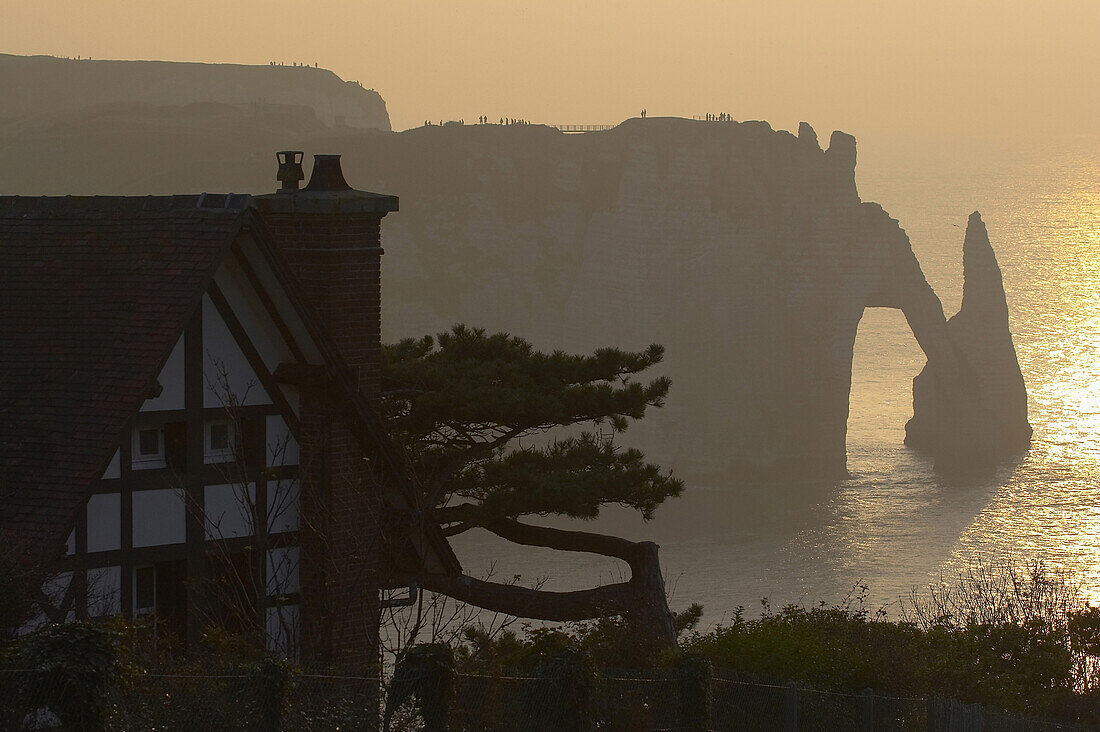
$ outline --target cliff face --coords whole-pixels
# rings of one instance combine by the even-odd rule
[[[1003,290],[996,312],[974,306],[947,324],[940,302],[927,283],[904,231],[878,205],[860,201],[855,184],[856,140],[837,132],[823,151],[808,124],[796,136],[759,122],[720,123],[673,119],[632,120],[605,132],[569,135],[540,126],[435,126],[399,133],[341,133],[275,124],[267,114],[240,139],[221,139],[215,151],[194,143],[199,136],[142,119],[139,135],[101,132],[95,151],[56,152],[44,130],[23,130],[0,141],[0,170],[21,171],[25,181],[5,179],[2,192],[150,193],[198,190],[269,191],[274,187],[273,150],[287,148],[343,153],[345,176],[356,187],[400,195],[402,210],[384,221],[383,323],[386,340],[439,331],[459,322],[526,335],[542,347],[582,351],[605,345],[639,349],[653,342],[664,343],[673,387],[667,406],[632,429],[627,438],[688,479],[722,479],[759,471],[843,475],[853,346],[860,317],[867,306],[902,309],[944,390],[932,402],[995,391],[1024,404],[1023,384],[972,378],[985,369],[1019,374],[1014,352],[989,345],[972,352],[963,342],[994,318],[998,337],[1008,336]],[[922,409],[917,414],[929,428],[953,435],[926,447],[961,444],[1006,415],[987,413],[961,433],[955,421]],[[128,172],[151,170],[154,174],[118,182],[116,156],[124,156]],[[1026,407],[1010,414],[1018,434],[1026,427]],[[1015,441],[991,453],[982,446],[981,455],[993,458],[1019,446]],[[35,173],[46,165],[58,174]]]
[[[568,137],[540,128],[429,128],[412,131],[364,150],[365,166],[357,179],[402,196],[402,213],[386,223],[386,336],[432,332],[459,320],[530,335],[544,346],[586,350],[610,343],[634,349],[655,341],[667,346],[667,369],[675,384],[667,406],[633,429],[649,452],[691,478],[721,478],[759,472],[843,475],[853,346],[865,307],[900,308],[955,403],[989,401],[994,384],[966,378],[976,373],[1019,371],[1014,352],[978,347],[984,357],[970,361],[969,330],[948,328],[940,301],[927,283],[904,231],[878,205],[860,201],[855,184],[856,140],[838,131],[823,151],[808,124],[795,136],[760,123],[708,123],[674,119],[632,120],[611,131]],[[984,430],[1000,430],[1001,412],[972,419],[965,434],[956,423],[929,415],[925,421],[941,436],[930,448],[994,459],[1021,447],[1018,441],[987,450]],[[995,387],[1018,403],[1026,399],[1021,381]],[[1002,288],[996,326],[1007,337],[1007,309]],[[1027,431],[1026,408],[1011,415],[1012,431]],[[989,311],[972,306],[974,329],[985,329]]]
[[[330,71],[313,67],[259,66],[148,61],[74,60],[43,56],[27,57],[0,54],[0,120],[70,112],[107,103],[141,103],[155,105],[180,105],[198,102],[234,104],[256,103],[298,105],[312,108],[323,124],[389,130],[390,123],[385,103],[377,92],[365,89],[355,82],[345,82]]]

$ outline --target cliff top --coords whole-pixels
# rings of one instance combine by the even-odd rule
[[[97,60],[0,54],[0,97],[5,100],[2,116],[17,119],[78,110],[112,102],[146,103],[160,106],[181,105],[198,102],[295,104],[312,108],[318,119],[330,126],[390,130],[390,123],[384,100],[377,91],[364,88],[358,81],[345,81],[329,70],[313,66],[268,64],[256,65],[163,61]]]

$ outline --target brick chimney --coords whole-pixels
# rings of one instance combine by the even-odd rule
[[[316,155],[311,179],[304,190],[298,190],[297,181],[301,179],[301,153],[297,151],[279,152],[280,168],[278,179],[284,184],[278,193],[255,198],[257,207],[310,302],[357,378],[363,394],[372,400],[377,397],[380,352],[380,222],[387,213],[398,210],[398,197],[354,190],[347,184],[341,170],[339,155]]]
[[[302,487],[300,576],[302,619],[301,640],[304,659],[372,673],[378,660],[378,623],[381,487],[370,473],[371,459],[360,450],[341,407],[325,384],[300,384],[300,474]],[[398,198],[352,189],[343,178],[338,155],[316,155],[310,182],[300,191],[302,153],[298,151],[278,152],[280,191],[252,199],[309,304],[336,345],[363,394],[371,402],[378,398],[380,382],[380,221],[387,213],[398,210]]]

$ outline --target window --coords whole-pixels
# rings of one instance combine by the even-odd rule
[[[206,422],[205,431],[204,457],[206,463],[225,462],[234,460],[234,431],[229,421]]]
[[[149,566],[136,567],[134,571],[134,616],[153,613],[156,608],[156,568],[153,564]]]
[[[157,456],[161,454],[160,439],[159,431],[155,429],[144,429],[139,431],[139,437],[138,441],[139,449],[139,457]]]
[[[133,454],[132,461],[134,469],[153,469],[166,467],[164,444],[164,429],[158,425],[153,427],[142,427],[134,430],[132,449]]]
[[[224,423],[218,423],[209,425],[209,449],[212,451],[223,451],[229,449],[229,434],[228,425]]]
[[[131,606],[134,617],[156,614],[158,625],[181,640],[186,634],[187,602],[187,589],[186,560],[180,559],[134,566],[132,573],[132,584],[131,595],[124,600]]]

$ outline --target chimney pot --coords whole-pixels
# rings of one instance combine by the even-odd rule
[[[304,155],[303,151],[285,150],[276,153],[279,164],[277,178],[282,184],[278,192],[282,193],[297,191],[301,180],[305,177],[301,163]]]
[[[304,191],[345,191],[352,189],[346,181],[341,170],[340,155],[330,154],[314,154],[315,161],[313,170],[308,184]]]

